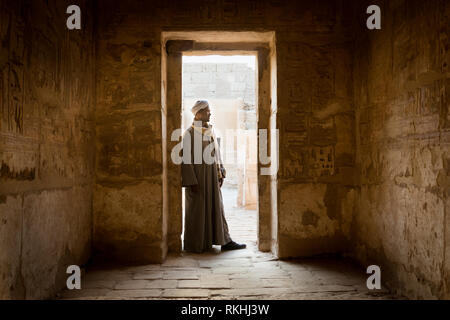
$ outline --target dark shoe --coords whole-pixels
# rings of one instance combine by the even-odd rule
[[[233,241],[230,242],[225,245],[222,245],[221,248],[222,251],[231,250],[243,249],[246,248],[246,244],[239,244]]]

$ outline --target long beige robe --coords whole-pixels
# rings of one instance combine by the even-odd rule
[[[224,214],[223,202],[218,175],[218,168],[222,164],[218,164],[216,160],[211,164],[207,164],[202,160],[201,164],[194,164],[194,135],[199,135],[202,142],[202,155],[204,150],[211,142],[210,137],[208,141],[203,141],[202,134],[190,127],[183,135],[183,147],[190,143],[190,154],[191,164],[181,163],[182,179],[182,186],[185,187],[185,216],[184,239],[184,250],[198,253],[212,249],[212,245],[223,245],[231,241],[228,226]],[[197,185],[197,192],[193,192],[189,186]],[[185,153],[186,146],[183,150]]]

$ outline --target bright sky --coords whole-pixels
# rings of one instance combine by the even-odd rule
[[[255,56],[251,55],[231,55],[226,56],[218,55],[194,56],[187,56],[183,55],[183,63],[246,63],[250,68],[255,69],[255,65],[256,61]]]

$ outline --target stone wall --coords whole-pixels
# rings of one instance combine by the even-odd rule
[[[355,66],[355,97],[356,113],[357,163],[360,187],[355,197],[357,207],[353,229],[356,256],[363,264],[380,264],[383,281],[392,288],[398,288],[401,294],[416,298],[449,297],[449,237],[450,129],[449,105],[450,101],[450,4],[446,1],[383,1],[382,30],[368,32],[359,27],[360,31],[356,38],[354,62]],[[361,2],[358,12],[362,12],[367,3]]]
[[[67,266],[72,264],[83,265],[91,255],[92,225],[92,185],[94,173],[94,82],[93,7],[86,1],[78,1],[83,13],[82,30],[70,31],[66,28],[66,11],[69,1],[11,1],[1,0],[0,5],[0,227],[0,299],[22,299],[49,298],[65,284]]]
[[[97,179],[94,194],[95,228],[95,246],[101,252],[123,258],[135,258],[159,261],[164,258],[164,221],[162,217],[163,189],[162,183],[163,161],[161,133],[164,128],[161,118],[161,31],[180,30],[276,31],[278,92],[278,126],[280,130],[280,166],[278,174],[279,201],[278,205],[279,253],[280,257],[299,256],[344,250],[349,237],[350,222],[353,214],[354,188],[354,122],[351,69],[351,13],[344,0],[306,2],[276,1],[147,1],[99,1],[97,104]]]
[[[161,114],[161,72],[160,31],[151,24],[162,18],[154,15],[153,9],[136,7],[137,1],[99,1],[98,6],[97,62],[96,149],[96,180],[94,188],[94,249],[97,256],[122,260],[158,262],[163,258],[162,205],[162,137]],[[138,16],[144,13],[153,18],[141,20]]]
[[[240,98],[246,103],[255,105],[255,85],[256,79],[255,74],[255,70],[244,63],[183,63],[183,98],[206,98],[225,99]]]

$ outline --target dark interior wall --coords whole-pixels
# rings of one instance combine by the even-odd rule
[[[360,185],[356,199],[358,208],[355,217],[353,233],[356,255],[362,263],[380,265],[383,279],[391,287],[410,297],[424,298],[448,296],[449,262],[449,224],[450,126],[449,106],[450,101],[450,5],[448,1],[399,1],[380,1],[382,16],[382,29],[375,31],[362,30],[356,36],[354,66],[354,78],[356,115],[357,163]],[[362,1],[357,11],[362,12],[371,3]]]
[[[161,262],[163,256],[162,209],[162,138],[161,115],[161,65],[160,30],[153,25],[160,17],[152,6],[157,6],[158,2],[118,1],[98,1],[98,16],[99,30],[97,36],[97,83],[96,128],[97,134],[96,151],[97,155],[96,166],[97,176],[94,189],[94,247],[96,255],[109,259]]]
[[[94,193],[94,215],[95,219],[94,244],[98,252],[124,259],[142,259],[160,261],[164,253],[162,172],[163,168],[162,144],[161,95],[161,31],[227,30],[232,31],[276,31],[278,98],[278,127],[280,131],[280,167],[278,173],[279,255],[283,257],[304,255],[345,250],[349,239],[354,197],[354,123],[351,63],[351,38],[352,12],[343,1],[111,1],[98,2],[99,24],[97,62],[97,177]]]
[[[92,235],[92,188],[94,161],[94,68],[93,13],[90,1],[76,1],[82,10],[82,31],[69,31],[66,27],[66,9],[71,1],[11,1],[1,0],[0,5],[0,241],[0,298],[49,298],[65,284],[67,266],[73,264],[81,265],[90,257]]]

